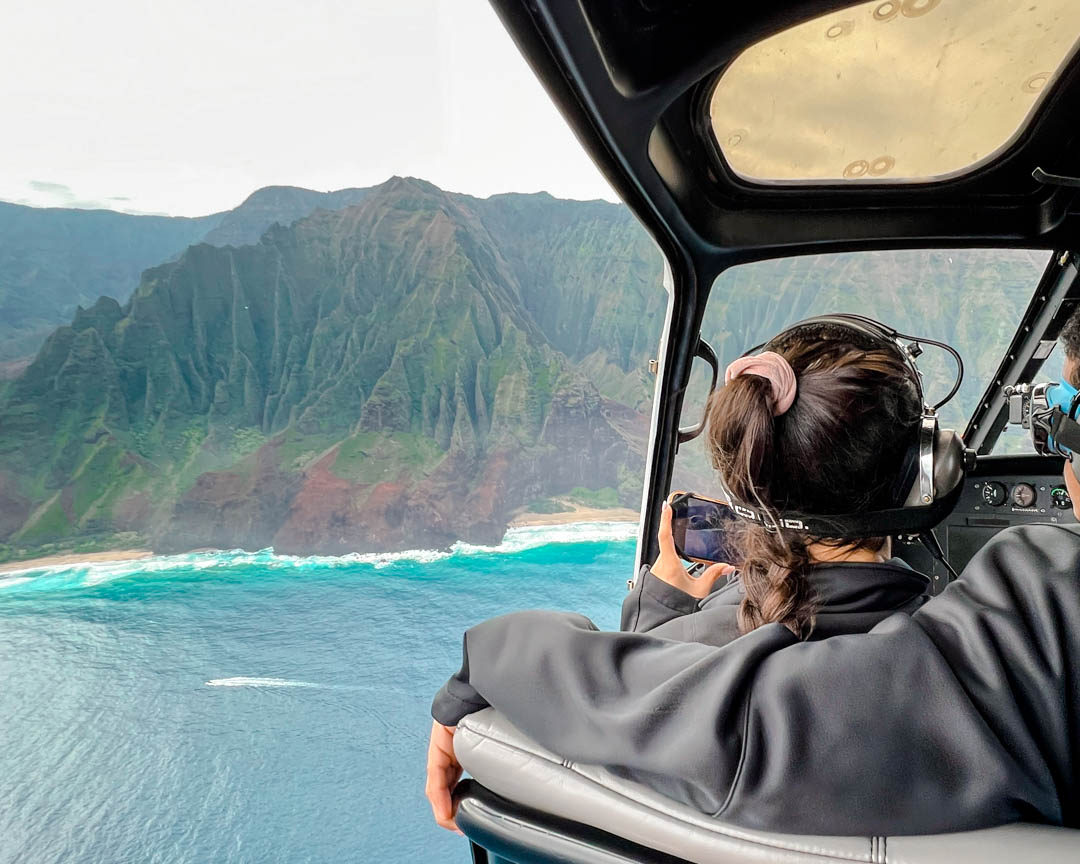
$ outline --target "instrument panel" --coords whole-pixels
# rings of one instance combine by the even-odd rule
[[[1036,523],[1077,524],[1063,479],[1064,459],[1031,454],[1020,456],[994,456],[980,457],[975,467],[965,479],[965,487],[953,512],[935,531],[947,558],[957,572],[961,572],[976,552],[998,532],[1009,526]],[[932,577],[934,594],[943,589],[951,577],[946,569],[930,555],[920,543],[902,539],[894,545],[894,553],[916,569]]]

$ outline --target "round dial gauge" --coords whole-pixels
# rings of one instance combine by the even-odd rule
[[[1020,483],[1015,486],[1012,491],[1012,501],[1017,507],[1028,508],[1034,505],[1037,497],[1034,487],[1026,483]]]
[[[1062,486],[1056,486],[1051,489],[1051,502],[1053,507],[1057,509],[1068,509],[1072,507],[1072,502],[1070,497],[1066,488]]]
[[[999,482],[989,481],[983,485],[982,492],[983,501],[988,505],[992,507],[998,507],[1003,505],[1007,499],[1007,491],[1005,486]]]

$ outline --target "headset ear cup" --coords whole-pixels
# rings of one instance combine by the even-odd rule
[[[895,506],[917,506],[919,494],[920,440],[918,430],[913,433],[912,439],[905,452],[900,471],[892,487],[891,501],[895,502]]]
[[[932,493],[934,501],[947,497],[961,483],[966,472],[965,451],[962,439],[955,431],[940,428],[935,417],[933,421],[932,456]],[[918,438],[911,450],[916,458],[915,471],[905,499],[900,506],[914,508],[925,506],[929,502],[925,501],[922,477],[922,461],[923,451]]]
[[[953,430],[938,428],[935,433],[934,450],[934,496],[938,499],[949,494],[962,482],[966,474],[965,446],[961,436]]]

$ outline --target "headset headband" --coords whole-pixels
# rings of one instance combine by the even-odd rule
[[[774,350],[798,331],[813,327],[839,327],[853,331],[897,352],[909,370],[919,398],[920,405],[924,406],[926,413],[935,413],[955,396],[962,382],[964,371],[962,358],[954,348],[946,343],[924,337],[918,337],[904,334],[870,317],[851,313],[836,313],[827,315],[814,316],[795,323],[767,341],[748,350],[743,357],[763,349]],[[927,405],[922,384],[922,375],[914,361],[922,354],[922,344],[935,346],[949,353],[957,364],[957,376],[952,387],[943,399],[931,406]]]
[[[721,479],[721,486],[736,516],[772,531],[781,529],[818,537],[849,537],[853,539],[891,534],[923,534],[942,521],[955,506],[969,459],[961,438],[951,430],[940,430],[936,411],[956,394],[963,379],[963,362],[957,351],[947,344],[926,338],[908,336],[866,316],[850,314],[814,316],[790,326],[765,343],[749,350],[747,355],[763,348],[774,350],[781,348],[784,341],[807,328],[841,327],[898,352],[910,372],[922,409],[918,432],[909,446],[894,493],[898,506],[879,510],[830,515],[809,514],[792,511],[773,513],[737,500]],[[920,343],[935,345],[953,356],[957,364],[957,378],[945,398],[932,406],[927,405],[922,388],[922,376],[914,360],[922,351]]]

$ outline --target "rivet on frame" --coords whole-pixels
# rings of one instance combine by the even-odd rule
[[[910,18],[919,17],[926,14],[939,5],[940,0],[903,0],[901,11],[904,16]]]
[[[833,40],[849,34],[853,31],[855,22],[851,20],[846,20],[833,23],[825,30],[825,37],[830,40]]]
[[[892,20],[901,10],[901,4],[900,0],[885,0],[873,10],[872,15],[875,20],[881,22]]]
[[[895,166],[895,157],[884,155],[873,160],[870,164],[868,169],[868,173],[873,176],[880,176],[885,174]]]
[[[862,177],[869,171],[870,165],[866,160],[855,160],[846,166],[843,171],[843,177],[848,179]]]

